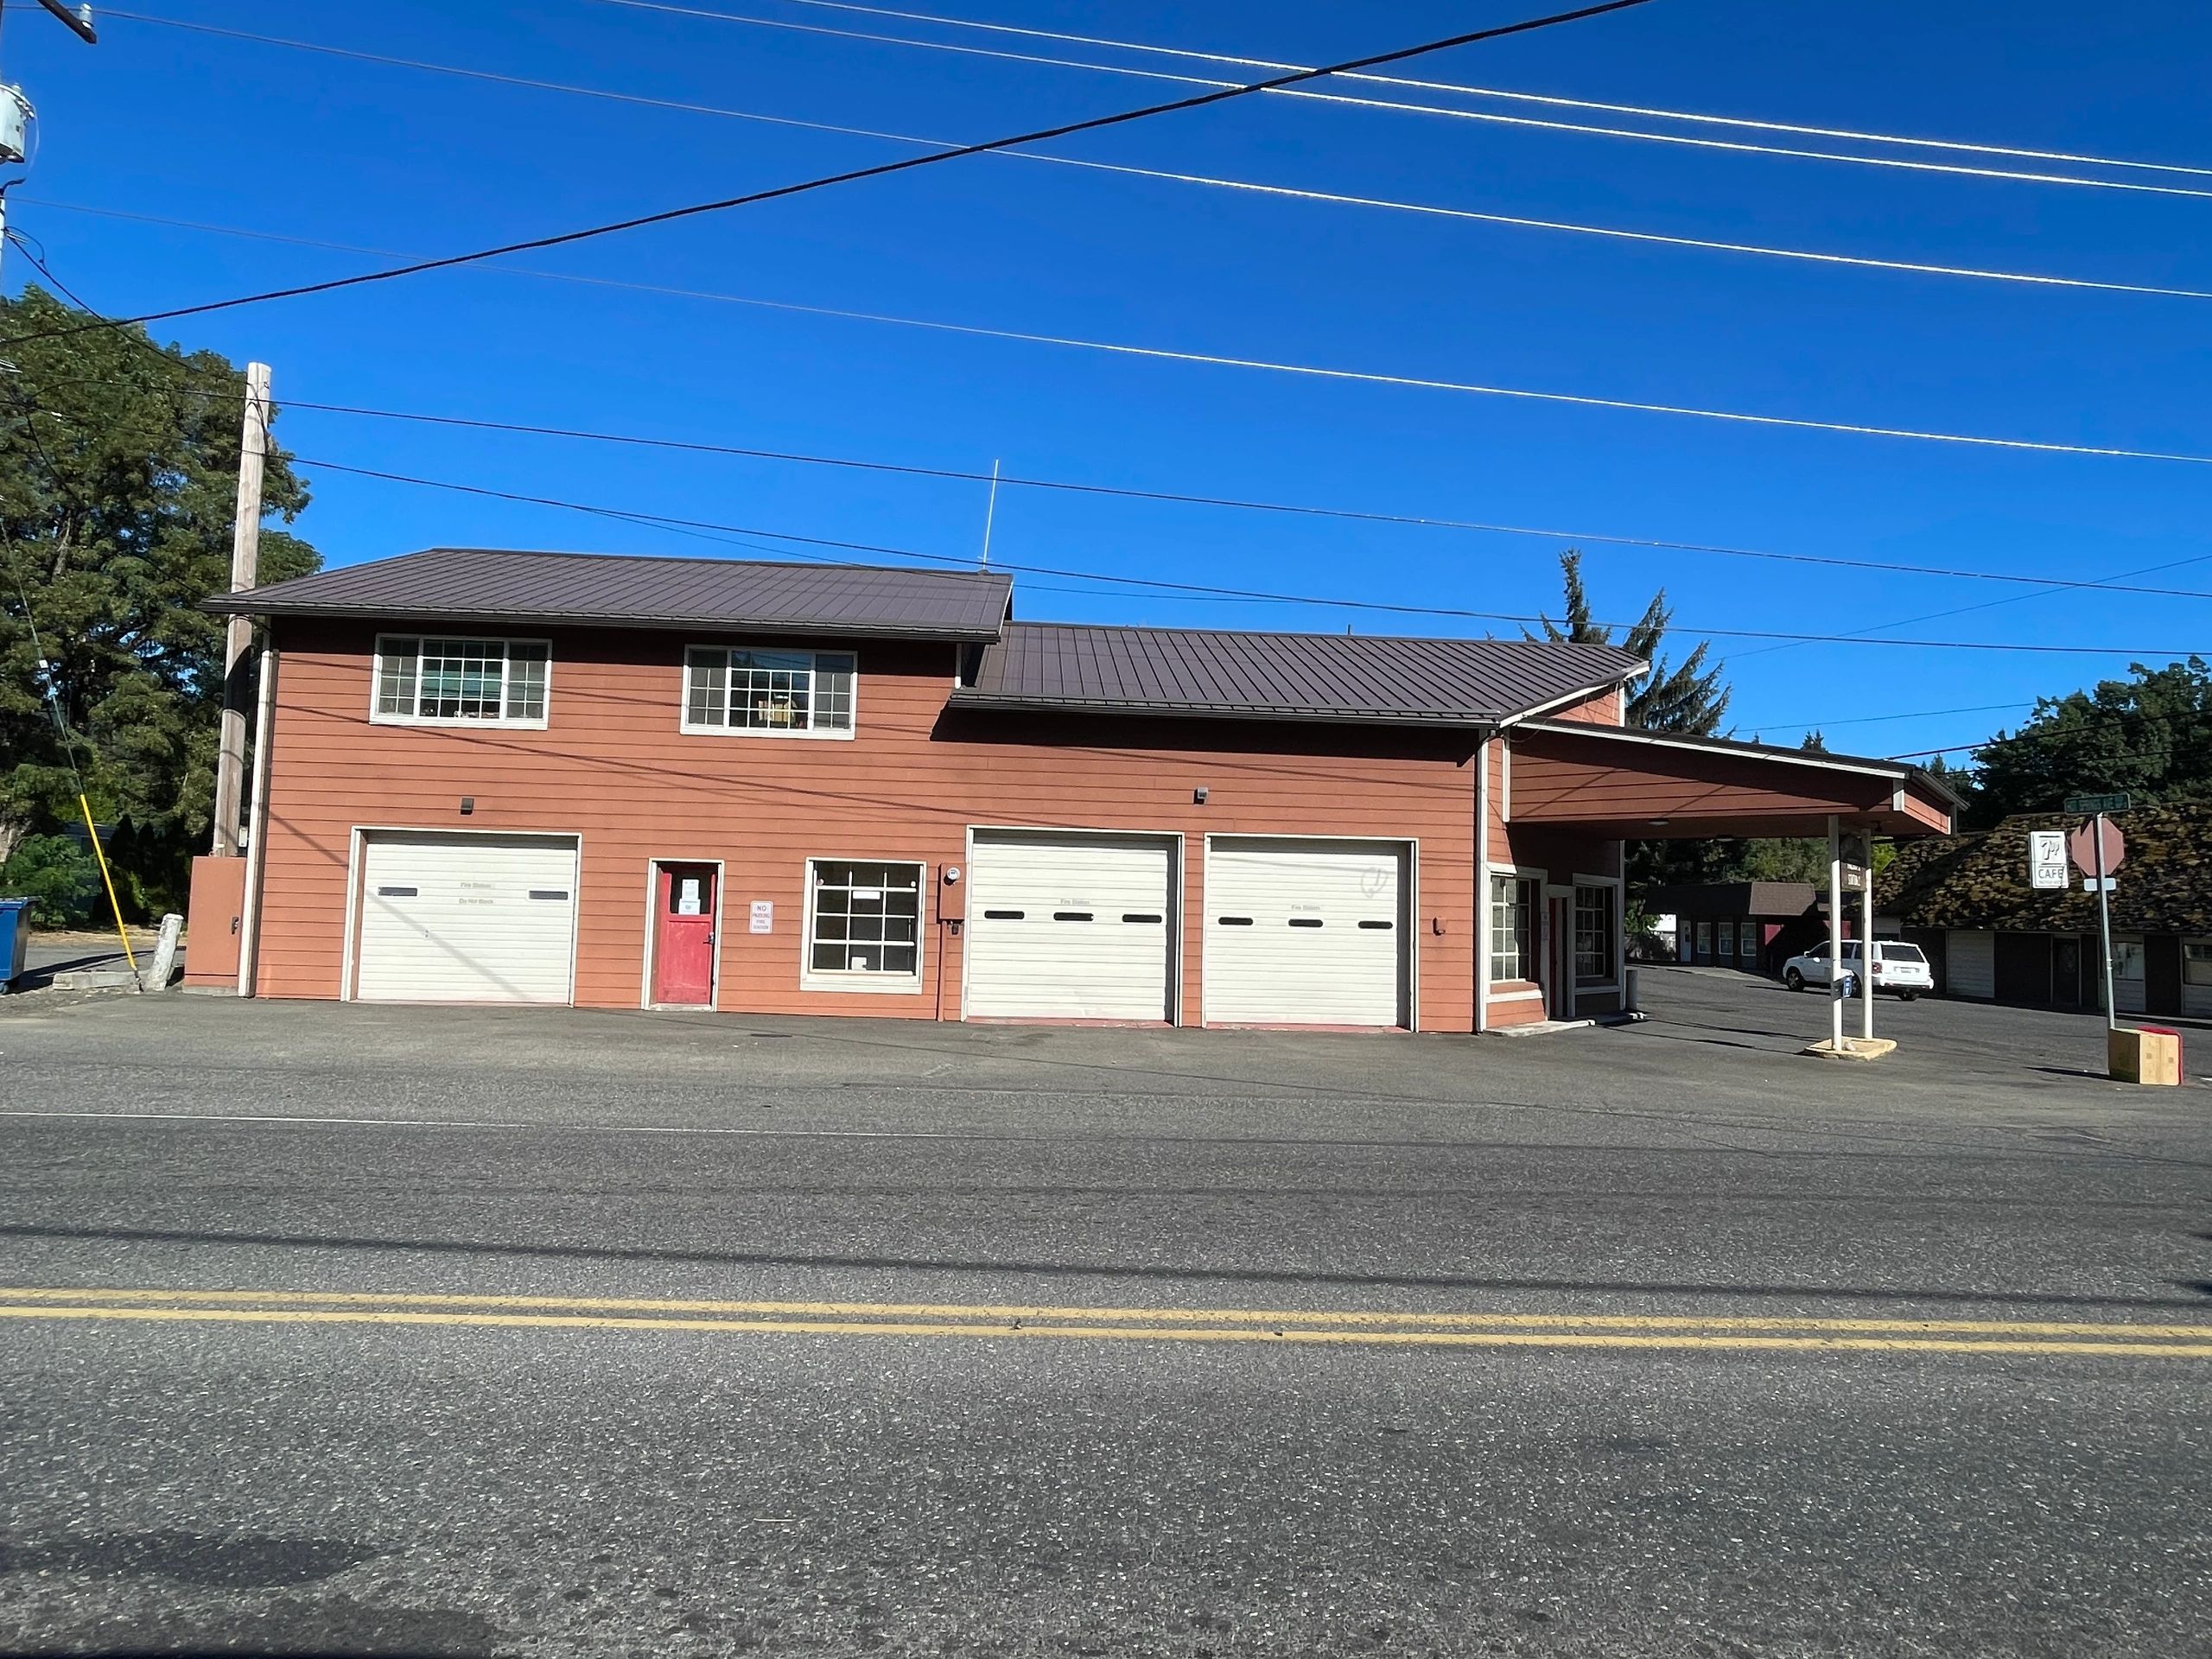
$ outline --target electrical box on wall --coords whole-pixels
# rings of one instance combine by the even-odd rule
[[[0,164],[17,164],[25,162],[28,153],[28,128],[35,111],[19,87],[0,86]]]

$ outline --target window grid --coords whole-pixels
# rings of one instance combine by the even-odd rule
[[[546,720],[550,646],[546,642],[435,636],[385,636],[378,641],[374,715],[387,721],[541,724]]]
[[[1535,981],[1536,881],[1507,875],[1493,875],[1491,891],[1492,919],[1491,976],[1492,982]]]
[[[817,861],[812,867],[810,971],[912,979],[918,974],[918,927],[922,867],[918,864]]]
[[[686,728],[775,734],[849,734],[853,730],[856,660],[851,653],[746,648],[692,647],[685,654],[684,723]]]
[[[1613,976],[1613,890],[1607,887],[1578,885],[1574,893],[1574,973],[1578,984],[1608,983]]]

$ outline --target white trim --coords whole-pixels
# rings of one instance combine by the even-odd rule
[[[1619,995],[1623,986],[1624,880],[1622,877],[1574,873],[1567,893],[1576,896],[1582,888],[1608,887],[1612,892],[1611,918],[1614,948],[1611,982],[1584,984],[1576,977],[1572,988],[1579,1004],[1580,995]],[[1571,934],[1567,943],[1570,977],[1573,977],[1572,962],[1576,951]],[[1569,905],[1569,929],[1573,928],[1575,904]]]
[[[1501,795],[1499,813],[1501,823],[1510,824],[1512,808],[1511,767],[1512,742],[1510,734],[1501,734]]]
[[[1212,847],[1217,840],[1288,842],[1364,842],[1404,848],[1407,867],[1401,898],[1402,924],[1408,943],[1404,956],[1405,988],[1404,1020],[1390,1028],[1418,1033],[1421,932],[1419,901],[1420,842],[1418,837],[1308,833],[1253,833],[1229,830],[1205,833],[1202,842],[1205,860],[1201,874],[1201,972],[1203,976],[1205,918],[1211,915],[1211,880]],[[1208,1025],[1204,1011],[1204,982],[1201,979],[1201,1027]]]
[[[1154,838],[1170,842],[1171,867],[1168,885],[1170,950],[1167,970],[1168,1026],[1179,1028],[1184,1023],[1184,1004],[1187,871],[1185,836],[1182,830],[1139,827],[1129,829],[995,823],[967,824],[963,836],[963,885],[973,893],[976,836],[998,833],[1043,835],[1077,838]],[[958,1020],[968,1022],[973,919],[963,896],[962,929],[963,947]]]
[[[925,988],[928,959],[925,941],[931,892],[931,866],[921,859],[833,855],[810,855],[803,861],[799,967],[800,989],[810,992],[864,994],[921,995]],[[863,974],[850,970],[816,970],[811,967],[815,921],[813,905],[815,866],[820,862],[912,867],[917,870],[916,961],[912,976],[885,973]]]
[[[435,728],[544,730],[550,727],[554,657],[550,638],[492,632],[466,633],[423,632],[377,632],[370,658],[369,718],[372,724]],[[503,712],[507,705],[511,649],[515,645],[543,645],[546,648],[544,692],[545,715],[536,718],[493,717],[441,716],[437,717],[380,713],[378,709],[385,641],[401,639],[414,639],[417,645],[415,679],[416,706],[420,703],[421,646],[428,641],[496,640],[507,654],[503,654],[501,705]]]
[[[1490,777],[1493,738],[1486,736],[1478,747],[1474,810],[1475,824],[1475,995],[1473,1028],[1478,1034],[1487,1029],[1491,986],[1491,872],[1490,845]]]
[[[856,735],[860,721],[861,652],[852,649],[826,651],[814,646],[766,644],[735,645],[693,640],[682,645],[677,660],[678,730],[681,734],[724,738],[810,741],[852,741]],[[808,727],[802,729],[692,723],[689,715],[689,654],[695,650],[728,652],[745,650],[780,651],[817,658],[824,654],[847,656],[853,661],[851,721],[844,728]],[[809,693],[810,721],[816,704],[811,685]]]
[[[355,1001],[360,886],[367,837],[381,834],[566,840],[575,844],[576,875],[571,889],[571,938],[565,1006],[575,1007],[577,960],[581,947],[581,901],[582,887],[584,838],[582,832],[563,830],[536,830],[515,827],[486,828],[391,823],[374,823],[352,826],[347,881],[348,906],[344,934],[346,955],[341,972],[340,1001]]]
[[[242,998],[257,995],[262,919],[262,889],[267,870],[266,841],[270,817],[268,800],[273,773],[273,745],[276,708],[276,682],[280,663],[272,630],[265,631],[259,664],[251,810],[240,914],[239,957],[236,991]]]
[[[1498,722],[1501,729],[1530,720],[1541,718],[1556,709],[1572,705],[1608,690],[1624,691],[1626,683],[1649,671],[1648,663],[1620,677],[1607,679],[1505,717]]]
[[[1491,1000],[1497,1002],[1513,1002],[1541,1000],[1547,993],[1539,983],[1535,988],[1507,992],[1492,992]]]
[[[1548,721],[1525,728],[1541,734],[1594,737],[1601,740],[1632,742],[1731,758],[1808,766],[1824,771],[1849,772],[1910,781],[1911,768],[1859,760],[1843,760],[1815,752],[1798,753],[1712,739],[1691,741],[1644,729],[1576,721]]]
[[[646,861],[645,918],[639,1007],[644,1009],[677,1011],[719,1010],[720,963],[725,944],[728,899],[724,861],[718,858],[649,855]],[[709,1001],[702,1004],[658,1002],[652,999],[657,961],[658,911],[658,895],[659,871],[670,865],[711,866],[715,871],[715,912]]]
[[[1522,982],[1544,986],[1541,944],[1550,891],[1547,885],[1548,871],[1542,868],[1521,866],[1512,862],[1491,863],[1489,874],[1493,881],[1499,877],[1516,881],[1535,881],[1541,890],[1532,920],[1535,934],[1537,976],[1532,981],[1500,981],[1491,978],[1491,952],[1483,953],[1479,971],[1484,986]],[[1481,908],[1487,923],[1492,904],[1488,883],[1481,887]],[[1531,994],[1492,994],[1491,1001],[1511,1001]]]

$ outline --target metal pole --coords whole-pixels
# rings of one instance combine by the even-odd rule
[[[225,671],[216,772],[213,851],[217,856],[237,856],[240,851],[242,788],[245,757],[248,662],[252,634],[251,619],[233,614],[226,629]],[[232,591],[244,591],[256,586],[264,462],[268,440],[270,371],[267,364],[248,364],[235,510],[231,583]]]
[[[242,998],[256,995],[262,914],[261,887],[266,864],[266,846],[270,821],[269,798],[278,657],[272,638],[265,639],[260,655],[256,725],[251,831],[248,842],[243,894],[237,992]]]
[[[2094,844],[2094,861],[2099,887],[2100,935],[2103,963],[2104,996],[2108,1032],[2118,1031],[2109,906],[2109,878],[2106,868],[2103,836],[2105,816],[2101,812],[2094,816],[2091,825]]]
[[[995,457],[988,495],[987,499],[987,514],[979,568],[988,570],[1000,475],[1001,461]]]
[[[1840,1052],[1843,1046],[1843,1009],[1841,855],[1839,818],[1832,813],[1827,818],[1829,863],[1829,995],[1832,1047]]]

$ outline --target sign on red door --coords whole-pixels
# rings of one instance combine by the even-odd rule
[[[658,868],[652,1001],[659,1004],[706,1006],[712,1003],[717,906],[715,867],[699,864],[661,864]]]

